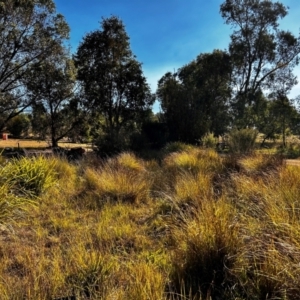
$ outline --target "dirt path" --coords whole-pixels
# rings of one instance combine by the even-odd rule
[[[18,147],[27,149],[32,148],[36,149],[41,148],[45,148],[49,147],[49,144],[45,141],[32,140],[18,139],[10,139],[4,140],[0,139],[0,148],[18,148]],[[61,142],[63,143],[58,143],[60,147],[68,148],[81,147],[85,148],[87,151],[91,146],[88,144],[73,143]]]
[[[287,159],[286,161],[287,165],[300,166],[300,159]]]

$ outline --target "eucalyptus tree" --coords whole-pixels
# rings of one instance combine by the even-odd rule
[[[42,63],[39,63],[31,67],[31,74],[26,75],[28,79],[27,85],[28,97],[33,99],[33,117],[38,119],[33,119],[34,129],[40,133],[44,138],[50,136],[52,147],[57,147],[58,141],[74,130],[74,128],[79,126],[82,115],[80,108],[80,102],[76,93],[76,69],[73,60],[66,54],[51,56]]]
[[[109,140],[115,142],[119,140],[121,131],[131,122],[137,120],[141,114],[153,104],[154,98],[151,94],[150,89],[143,74],[141,64],[137,61],[130,48],[129,38],[125,30],[125,26],[119,18],[114,16],[102,20],[100,29],[94,31],[86,35],[80,45],[74,58],[78,69],[78,80],[82,85],[84,93],[84,105],[90,112],[92,122],[98,122],[101,117],[105,119],[102,123],[102,128]]]
[[[0,0],[0,112],[1,116],[0,125],[0,130],[4,127],[7,121],[23,111],[31,105],[32,99],[27,97],[26,83],[28,73],[33,65],[37,65],[43,62],[51,55],[60,52],[62,43],[68,38],[69,32],[69,28],[62,15],[56,13],[54,2],[50,0]]]
[[[179,69],[177,73],[167,73],[159,80],[157,94],[167,124],[169,128],[170,138],[173,140],[178,140],[191,143],[194,143],[201,139],[206,133],[212,132],[216,135],[224,133],[227,129],[229,122],[229,102],[231,94],[230,84],[231,68],[231,62],[230,57],[225,51],[216,50],[211,53],[200,54],[196,59]]]
[[[267,0],[225,0],[220,9],[221,14],[227,24],[231,25],[233,29],[229,51],[233,65],[232,85],[234,93],[232,104],[233,112],[235,116],[236,125],[242,127],[250,125],[249,120],[251,108],[260,97],[261,92],[267,93],[271,90],[273,93],[278,81],[284,80],[286,85],[286,94],[296,82],[295,77],[292,72],[294,66],[298,64],[298,56],[300,52],[300,38],[295,36],[289,31],[279,29],[279,20],[285,17],[288,13],[288,8],[279,2]],[[284,78],[281,74],[285,74]]]

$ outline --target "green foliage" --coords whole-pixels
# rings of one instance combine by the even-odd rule
[[[10,119],[6,125],[6,129],[15,137],[19,137],[24,134],[27,134],[30,127],[30,120],[28,116],[29,115],[21,114]]]
[[[97,154],[101,157],[110,157],[118,154],[122,152],[127,150],[127,144],[124,136],[121,136],[113,134],[105,134],[101,135],[98,135],[94,140],[94,145],[96,146],[96,150]]]
[[[247,154],[251,153],[254,149],[255,147],[255,143],[258,133],[256,130],[249,128],[245,128],[247,129],[233,129],[229,134],[228,143],[230,152],[234,154]]]
[[[78,109],[78,100],[74,98],[75,80],[76,72],[73,61],[68,56],[65,50],[61,49],[61,55],[57,54],[49,57],[42,63],[37,63],[32,67],[31,76],[27,83],[27,87],[29,91],[34,103],[33,108],[32,121],[34,125],[34,131],[38,131],[39,134],[43,136],[49,136],[51,140],[51,144],[54,148],[58,146],[58,141],[64,137],[79,124],[81,115]]]
[[[216,148],[216,139],[214,135],[215,134],[210,133],[206,133],[208,134],[205,134],[201,141],[204,147],[209,148]]]
[[[166,124],[156,120],[155,121],[150,120],[150,121],[142,123],[141,134],[146,140],[145,143],[146,141],[147,148],[156,149],[161,149],[167,143],[168,139],[168,129],[166,125]]]
[[[284,147],[282,146],[278,147],[277,152],[278,154],[282,155],[286,158],[292,159],[299,158],[300,156],[300,147],[299,145],[295,145],[291,144]]]
[[[255,107],[261,96],[262,91],[268,93],[272,91],[287,95],[291,88],[297,83],[296,78],[291,71],[298,62],[298,56],[300,52],[300,47],[299,38],[295,37],[290,31],[286,31],[278,29],[280,19],[284,18],[288,12],[288,8],[279,2],[254,0],[238,1],[240,0],[225,0],[220,8],[220,12],[226,23],[232,26],[233,32],[229,49],[233,70],[232,75],[232,86],[235,92],[232,101],[232,107],[235,120],[235,125],[241,128],[248,126],[253,126],[252,122],[254,110],[251,109]]]
[[[34,136],[45,140],[48,132],[47,115],[46,110],[43,104],[39,102],[40,103],[33,103],[32,107],[31,120],[32,134],[33,132]]]
[[[56,14],[54,1],[50,0],[33,0],[23,1],[8,0],[0,2],[0,50],[1,54],[0,63],[1,67],[0,76],[0,84],[1,88],[0,101],[0,115],[6,117],[1,118],[0,129],[2,129],[10,119],[19,114],[31,105],[31,99],[29,99],[26,84],[30,80],[33,65],[39,65],[43,62],[50,56],[54,56],[60,52],[61,44],[68,38],[69,28],[62,15]]]
[[[201,54],[192,62],[178,70],[178,73],[172,74],[168,72],[159,80],[158,84],[157,95],[160,102],[169,131],[169,137],[171,141],[181,141],[194,144],[208,132],[212,132],[218,135],[224,132],[229,121],[228,108],[230,93],[229,83],[231,68],[229,55],[223,51],[215,50],[213,53]]]
[[[102,28],[86,35],[78,49],[75,59],[76,65],[78,69],[78,79],[83,88],[86,101],[83,104],[85,108],[89,110],[92,121],[99,120],[100,116],[104,117],[104,121],[101,125],[104,132],[108,135],[108,139],[112,141],[118,141],[121,129],[123,129],[130,123],[139,120],[154,102],[154,97],[150,94],[150,89],[142,72],[141,64],[135,58],[130,49],[129,38],[125,30],[123,23],[119,18],[114,16],[102,20],[101,25]]]

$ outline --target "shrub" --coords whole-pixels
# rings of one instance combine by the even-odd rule
[[[121,152],[126,150],[127,147],[126,142],[124,136],[119,136],[104,134],[106,135],[100,136],[94,141],[94,146],[95,144],[97,154],[102,157],[108,157],[121,153]]]
[[[215,148],[217,143],[216,144],[216,140],[213,134],[211,133],[207,133],[202,139],[202,143],[204,147],[209,148]]]
[[[299,145],[294,145],[292,144],[286,147],[281,147],[283,146],[278,147],[277,152],[279,154],[287,158],[294,159],[300,157],[300,149]]]
[[[19,137],[23,134],[27,134],[29,130],[30,126],[30,121],[29,117],[25,114],[19,114],[8,121],[7,126],[7,130],[15,137]]]
[[[228,143],[230,152],[234,154],[248,154],[252,152],[254,150],[256,138],[258,134],[258,131],[250,128],[244,128],[246,129],[241,129],[239,130],[235,129],[230,132],[229,135]]]

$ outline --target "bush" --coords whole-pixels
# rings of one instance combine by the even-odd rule
[[[7,124],[7,130],[15,137],[19,137],[23,134],[27,134],[30,127],[30,121],[29,117],[25,114],[19,114],[11,119]]]
[[[126,146],[124,137],[116,137],[115,135],[109,136],[111,135],[103,135],[105,136],[98,137],[94,143],[96,147],[96,150],[97,154],[103,157],[109,157],[120,153],[125,150],[126,150]]]
[[[254,149],[255,145],[255,143],[258,133],[258,131],[250,128],[247,128],[243,129],[239,129],[241,130],[236,129],[232,130],[229,134],[228,144],[229,146],[229,151],[234,154],[247,154],[251,153]]]
[[[204,147],[209,148],[215,148],[216,146],[216,140],[213,134],[211,133],[207,133],[202,139],[202,143]]]
[[[277,153],[287,158],[291,159],[295,159],[299,157],[300,157],[300,149],[299,145],[290,145],[287,147],[282,147],[282,146],[277,149]]]

